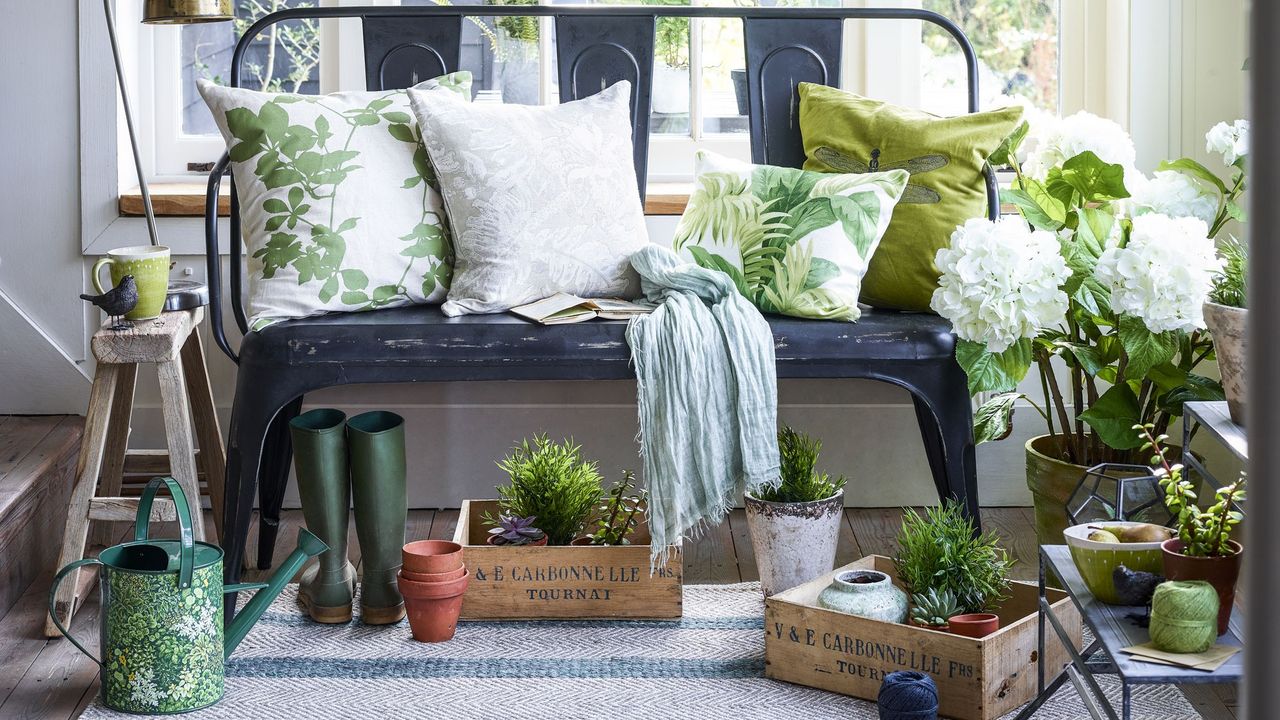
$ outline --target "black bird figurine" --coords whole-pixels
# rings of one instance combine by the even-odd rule
[[[81,294],[80,298],[89,302],[106,312],[113,322],[109,329],[116,331],[132,328],[132,324],[123,320],[123,316],[135,308],[138,301],[138,295],[136,281],[132,275],[125,275],[115,287],[109,291],[100,295]]]
[[[1136,613],[1128,615],[1141,627],[1146,627],[1149,622],[1149,608],[1156,586],[1165,581],[1163,576],[1148,572],[1131,570],[1122,564],[1113,569],[1113,581],[1115,585],[1117,597],[1123,605],[1136,606],[1143,606],[1144,612],[1140,615]]]

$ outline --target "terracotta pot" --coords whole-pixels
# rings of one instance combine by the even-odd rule
[[[1219,635],[1226,633],[1234,600],[1235,586],[1239,575],[1242,558],[1242,546],[1234,541],[1227,541],[1234,554],[1218,557],[1191,557],[1181,554],[1185,544],[1182,540],[1175,538],[1164,542],[1161,547],[1164,554],[1164,575],[1169,580],[1189,581],[1198,580],[1209,582],[1218,593],[1219,600],[1218,631]]]
[[[429,583],[412,581],[400,576],[398,584],[404,599],[413,639],[423,642],[444,642],[453,638],[470,575],[467,573],[458,578],[442,582]]]
[[[1203,307],[1204,318],[1209,331],[1213,338],[1217,362],[1231,417],[1236,424],[1244,425],[1248,387],[1246,367],[1248,343],[1246,331],[1248,314],[1247,310],[1206,301]]]
[[[548,539],[545,534],[537,541],[525,543],[521,545],[514,545],[506,544],[500,546],[504,547],[533,547],[546,546],[548,543]],[[499,546],[495,541],[498,535],[489,535],[486,539],[486,543],[491,546]]]
[[[404,545],[402,551],[402,569],[414,573],[440,573],[452,571],[462,566],[463,562],[462,546],[457,543],[441,540],[420,540]]]
[[[844,516],[844,496],[842,491],[824,499],[812,502],[780,503],[763,501],[749,494],[745,495],[746,517],[763,590],[766,597],[828,574],[833,570],[840,527]]]
[[[949,618],[948,625],[950,632],[957,635],[973,638],[983,638],[999,629],[999,616],[992,613],[971,613],[958,615]]]
[[[415,582],[428,583],[436,583],[450,581],[462,577],[468,573],[465,565],[451,571],[439,573],[419,573],[402,570],[399,572],[398,577]]]

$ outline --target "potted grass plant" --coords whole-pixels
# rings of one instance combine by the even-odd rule
[[[1164,541],[1161,546],[1164,560],[1164,576],[1170,580],[1198,580],[1210,582],[1219,596],[1218,635],[1227,631],[1242,559],[1243,547],[1231,537],[1234,530],[1244,517],[1237,507],[1245,498],[1246,477],[1243,472],[1234,482],[1217,490],[1214,503],[1205,510],[1200,507],[1193,483],[1184,476],[1182,464],[1172,464],[1166,459],[1165,435],[1156,436],[1150,424],[1133,426],[1143,443],[1142,448],[1153,453],[1151,460],[1165,493],[1165,503],[1176,518],[1173,524],[1177,536]]]
[[[925,622],[935,630],[945,622],[952,632],[980,638],[998,628],[998,618],[991,611],[1008,596],[1009,588],[1008,574],[1014,561],[999,546],[998,537],[989,530],[978,535],[971,520],[965,516],[959,504],[949,501],[940,506],[929,508],[923,514],[908,508],[904,513],[898,538],[899,550],[893,560],[898,578],[910,593],[913,609],[911,617],[918,623]]]
[[[1180,417],[1185,401],[1223,399],[1222,385],[1201,370],[1215,358],[1202,310],[1223,264],[1213,238],[1228,217],[1242,216],[1236,201],[1241,182],[1229,187],[1189,158],[1167,163],[1150,179],[1136,170],[1133,142],[1117,123],[1082,112],[1032,131],[1024,123],[991,158],[992,165],[1012,167],[1016,177],[1001,199],[1017,207],[1020,217],[1006,216],[995,222],[976,218],[959,227],[935,259],[942,275],[930,305],[951,322],[958,339],[957,360],[967,373],[970,391],[990,396],[975,414],[976,441],[1000,440],[1011,432],[1014,403],[1029,404],[1043,421],[1046,432],[1026,442],[1027,482],[1033,497],[1039,542],[1057,543],[1068,523],[1065,504],[1085,469],[1100,463],[1141,464],[1140,440],[1129,429],[1136,424],[1152,424],[1159,435]],[[1044,403],[1021,392],[1018,387],[1031,371]],[[1038,141],[1024,164],[1019,158],[1019,145],[1031,133]]]
[[[602,480],[596,464],[583,459],[580,446],[568,440],[559,443],[551,442],[546,434],[521,441],[498,465],[509,476],[509,484],[497,486],[501,517],[536,518],[538,529],[544,534],[548,545],[568,545],[581,534],[602,496]]]
[[[784,425],[778,433],[780,464],[780,481],[776,486],[745,494],[747,523],[757,561],[763,591],[766,596],[794,587],[833,570],[840,523],[843,516],[845,478],[818,472],[816,466],[822,442]]]

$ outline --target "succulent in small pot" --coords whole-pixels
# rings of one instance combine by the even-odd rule
[[[602,545],[625,545],[630,543],[629,535],[638,525],[647,496],[645,491],[636,487],[634,474],[629,470],[623,472],[623,477],[607,494],[604,502],[599,508],[600,516],[597,522],[597,531],[586,537],[588,542],[581,544]],[[580,544],[575,540],[574,544]]]
[[[533,524],[537,520],[536,515],[524,518],[511,515],[500,515],[497,519],[485,514],[483,519],[488,523],[495,526],[489,530],[488,544],[498,546],[539,546],[547,544],[547,535]]]
[[[947,631],[951,617],[961,614],[962,610],[958,604],[955,597],[949,590],[931,588],[923,592],[912,595],[912,607],[910,611],[910,616],[912,623],[918,626],[939,631]]]

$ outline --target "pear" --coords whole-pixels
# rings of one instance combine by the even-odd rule
[[[1087,537],[1088,540],[1095,542],[1111,544],[1118,544],[1122,541],[1116,535],[1108,530],[1101,528],[1092,528]]]
[[[1173,537],[1173,531],[1165,527],[1149,523],[1144,523],[1135,525],[1112,527],[1107,529],[1124,543],[1139,543],[1162,542]]]

